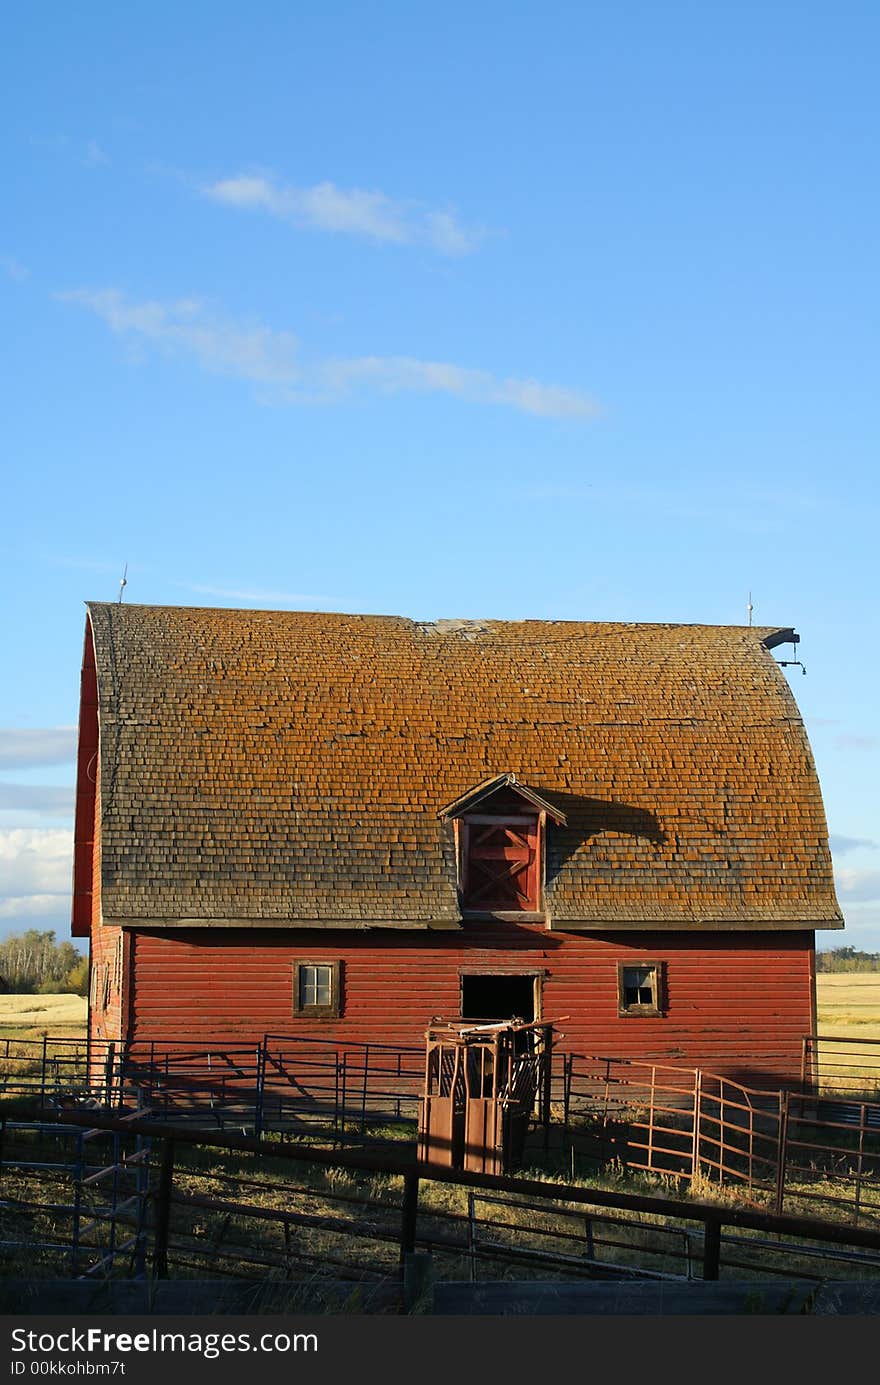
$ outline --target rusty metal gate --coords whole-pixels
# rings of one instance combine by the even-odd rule
[[[521,1161],[526,1137],[537,1101],[542,1122],[549,1121],[549,1082],[552,1051],[552,1024],[526,1023],[514,1020],[481,1023],[459,1020],[435,1020],[426,1032],[425,1087],[419,1110],[418,1159],[429,1165],[493,1174],[507,1173]]]

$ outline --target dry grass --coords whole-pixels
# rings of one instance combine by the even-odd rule
[[[87,1008],[87,998],[68,994],[50,994],[46,995],[0,995],[0,1037],[40,1038],[45,1032],[56,1038],[67,1037],[71,1038],[84,1037],[86,1030]]]
[[[820,1033],[842,1038],[880,1038],[880,973],[820,973],[817,977],[818,1028]]]

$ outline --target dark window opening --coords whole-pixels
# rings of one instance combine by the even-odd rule
[[[531,975],[480,975],[472,974],[462,976],[462,1018],[476,1020],[506,1020],[518,1018],[526,1022],[536,1021],[536,990],[539,979]]]
[[[663,980],[662,963],[647,962],[634,965],[618,964],[618,982],[619,1014],[629,1016],[660,1016],[663,1012]]]

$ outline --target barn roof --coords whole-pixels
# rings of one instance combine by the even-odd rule
[[[438,816],[480,783],[508,773],[558,812],[547,828],[547,905],[550,928],[840,926],[820,790],[802,719],[770,647],[793,632],[748,627],[495,620],[419,623],[399,617],[90,604],[100,721],[101,878],[103,919],[132,923],[456,927],[459,921],[452,823]]]

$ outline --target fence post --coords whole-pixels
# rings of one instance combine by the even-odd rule
[[[867,1105],[863,1102],[860,1107],[859,1142],[855,1181],[854,1219],[857,1225],[860,1217],[861,1195],[864,1161],[864,1143],[867,1121]]]
[[[263,1131],[263,1109],[265,1082],[265,1067],[264,1040],[257,1049],[256,1062],[256,1082],[254,1112],[254,1130],[255,1136],[260,1137]]]
[[[703,1279],[717,1281],[719,1277],[721,1219],[718,1215],[707,1214],[705,1218],[703,1269]]]
[[[402,1273],[406,1255],[414,1251],[416,1242],[416,1228],[418,1204],[419,1180],[419,1174],[412,1171],[404,1174],[404,1182],[402,1208],[401,1229],[400,1261]]]
[[[544,1130],[544,1138],[543,1143],[545,1152],[549,1149],[550,1141],[552,1065],[553,1050],[552,1045],[552,1029],[549,1025],[544,1028],[544,1049],[542,1065],[542,1074],[543,1084],[541,1108],[541,1118]]]
[[[786,1172],[787,1146],[789,1118],[789,1091],[785,1090],[779,1094],[779,1126],[777,1146],[777,1170],[775,1211],[777,1215],[781,1215],[783,1211],[784,1197],[784,1188]]]
[[[104,1083],[105,1089],[104,1098],[105,1104],[109,1109],[112,1105],[113,1081],[113,1067],[115,1055],[115,1043],[110,1040],[105,1057],[105,1068]]]
[[[76,1133],[76,1144],[74,1176],[74,1194],[71,1235],[71,1276],[77,1277],[79,1269],[80,1231],[81,1225],[82,1193],[82,1182],[84,1174],[83,1131],[79,1129]]]
[[[719,1185],[723,1184],[726,1170],[725,1163],[725,1157],[728,1146],[726,1131],[727,1127],[725,1117],[725,1080],[723,1076],[718,1079],[718,1119],[717,1124],[718,1132],[717,1155]]]
[[[401,1294],[400,1313],[410,1313],[430,1290],[432,1262],[430,1253],[417,1254],[415,1250],[419,1184],[419,1176],[414,1170],[404,1174],[404,1182],[401,1223],[400,1266]]]
[[[341,1116],[338,1132],[339,1138],[344,1144],[346,1132],[345,1126],[346,1116],[347,1090],[347,1063],[348,1053],[343,1053],[341,1057]]]
[[[174,1162],[174,1140],[166,1139],[163,1144],[155,1211],[155,1229],[153,1267],[155,1277],[161,1279],[168,1278],[168,1250],[170,1219],[170,1208],[173,1182]]]
[[[361,1110],[361,1117],[360,1132],[363,1137],[365,1132],[368,1095],[368,1084],[370,1051],[369,1044],[365,1044],[363,1054],[363,1063],[364,1065]]]
[[[702,1070],[695,1070],[694,1081],[693,1122],[692,1155],[692,1179],[697,1177],[700,1171],[700,1134],[701,1112]]]

